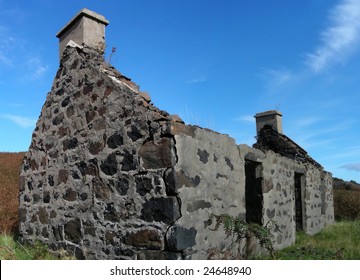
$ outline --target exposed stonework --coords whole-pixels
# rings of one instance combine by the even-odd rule
[[[35,129],[29,151],[26,155],[21,175],[23,184],[20,199],[21,223],[20,227],[24,240],[40,239],[50,244],[52,249],[64,248],[76,252],[78,257],[94,259],[136,258],[142,249],[164,250],[166,231],[180,216],[180,205],[175,193],[167,195],[164,177],[167,170],[176,164],[176,155],[173,136],[169,134],[171,122],[169,115],[150,104],[148,98],[141,95],[136,85],[105,63],[97,52],[87,47],[79,48],[68,47],[65,51],[51,91],[48,95]]]
[[[331,174],[327,172],[302,149],[286,136],[264,126],[258,136],[257,149],[244,145],[237,145],[232,138],[201,127],[187,125],[176,115],[172,116],[154,106],[148,93],[141,92],[138,86],[105,62],[98,50],[83,45],[69,44],[65,49],[51,90],[48,94],[32,137],[32,142],[23,162],[20,178],[20,192],[19,225],[21,241],[28,242],[39,240],[46,243],[55,251],[63,248],[79,259],[206,259],[210,248],[224,249],[230,242],[222,231],[214,231],[209,214],[228,214],[240,217],[247,221],[265,225],[270,221],[275,221],[279,228],[272,229],[274,247],[278,249],[294,244],[297,229],[312,235],[334,221]]]
[[[255,148],[259,149],[264,151],[271,150],[284,156],[299,162],[304,163],[310,163],[314,165],[319,168],[322,168],[322,166],[308,155],[306,151],[303,149],[287,136],[279,132],[271,126],[265,125],[258,133],[257,137],[257,141],[254,145]]]

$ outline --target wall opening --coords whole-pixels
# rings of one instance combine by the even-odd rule
[[[303,197],[302,195],[304,187],[304,174],[299,173],[295,173],[294,183],[295,185],[295,212],[296,230],[298,231],[302,231],[303,229]]]
[[[320,190],[321,202],[321,215],[325,215],[327,206],[326,203],[326,189],[325,182],[324,178],[321,178]]]
[[[254,223],[262,225],[263,211],[263,204],[262,181],[262,167],[260,163],[248,160],[245,160],[245,192],[246,214],[246,223]]]

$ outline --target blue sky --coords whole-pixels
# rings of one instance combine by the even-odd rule
[[[173,114],[178,114],[185,122],[202,126],[230,135],[239,143],[253,144],[255,133],[254,115],[258,112],[277,109],[283,113],[283,132],[307,150],[309,154],[337,177],[360,182],[360,132],[359,128],[360,112],[360,83],[357,75],[360,71],[360,0],[219,0],[62,0],[0,1],[0,151],[24,151],[28,149],[35,124],[58,67],[58,39],[54,36],[79,10],[85,7],[103,15],[111,22],[106,29],[107,59],[113,46],[117,49],[111,60],[113,65],[151,95],[154,105]]]

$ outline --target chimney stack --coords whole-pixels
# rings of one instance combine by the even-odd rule
[[[256,126],[257,134],[265,125],[269,125],[271,126],[280,133],[282,134],[283,133],[282,126],[282,113],[277,110],[270,110],[272,111],[261,112],[263,113],[258,113],[255,115],[256,121]]]
[[[105,49],[105,28],[110,22],[103,16],[85,8],[78,12],[71,21],[67,24],[57,33],[56,37],[59,38],[59,53],[61,58],[63,52],[70,40],[74,41],[76,44],[80,45],[84,44],[90,47],[97,49],[102,53]]]

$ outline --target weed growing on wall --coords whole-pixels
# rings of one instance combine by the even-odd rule
[[[226,235],[226,239],[231,238],[231,242],[229,246],[223,250],[217,248],[213,248],[208,251],[208,259],[247,259],[253,255],[254,255],[254,249],[251,240],[255,240],[261,248],[266,249],[270,255],[274,256],[274,250],[272,242],[272,236],[270,231],[273,227],[277,227],[276,223],[272,221],[268,222],[264,227],[257,224],[250,223],[250,224],[238,217],[234,217],[227,214],[217,215],[211,214],[210,219],[215,221],[215,227],[211,230],[218,231],[222,227]]]

